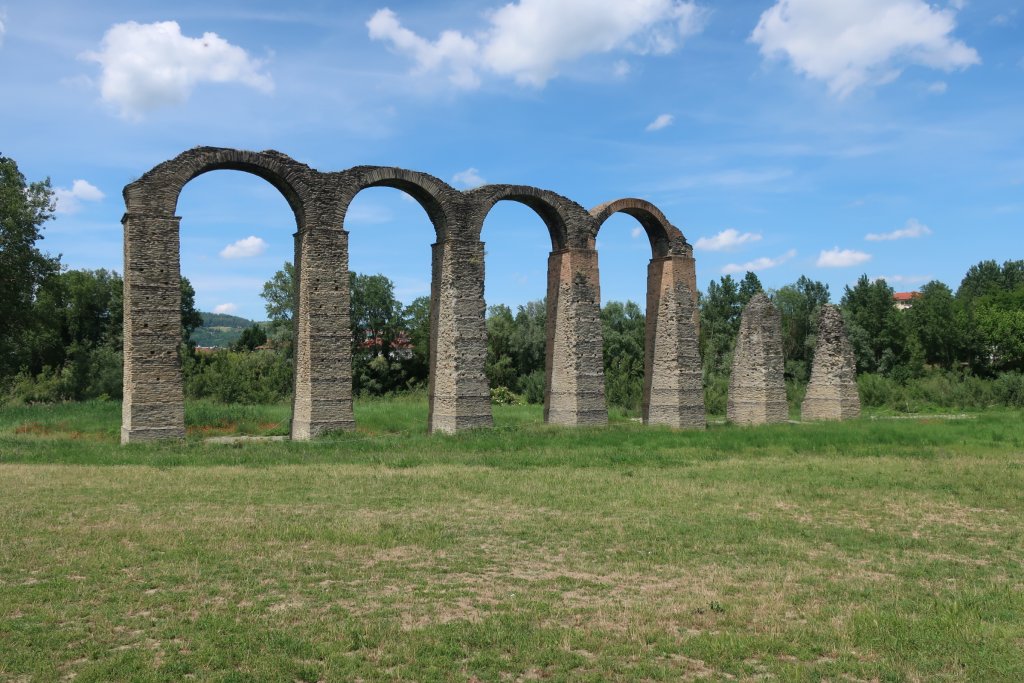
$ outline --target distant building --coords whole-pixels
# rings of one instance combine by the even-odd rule
[[[913,291],[915,292],[897,292],[893,294],[894,306],[900,310],[906,310],[912,307],[914,300],[921,297],[921,292]]]

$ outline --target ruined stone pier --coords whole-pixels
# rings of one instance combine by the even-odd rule
[[[743,312],[734,354],[728,394],[727,417],[730,422],[742,425],[766,424],[784,422],[788,419],[788,408],[784,378],[784,366],[781,327],[781,315],[764,293],[758,293],[752,297]]]
[[[846,420],[860,416],[860,403],[856,377],[856,366],[853,348],[846,333],[844,320],[840,309],[833,305],[824,305],[820,313],[817,338],[811,376],[801,409],[801,419],[805,421],[828,420]]]

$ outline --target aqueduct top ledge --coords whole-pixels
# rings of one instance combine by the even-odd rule
[[[439,243],[448,239],[479,241],[486,216],[498,201],[508,200],[522,203],[538,214],[548,229],[553,251],[568,249],[594,249],[600,226],[615,213],[621,212],[636,218],[647,234],[655,258],[671,255],[692,256],[692,248],[681,233],[654,204],[642,199],[625,198],[601,204],[588,211],[578,203],[552,191],[526,185],[494,184],[461,191],[431,174],[395,167],[363,165],[333,172],[321,172],[272,149],[260,152],[203,146],[193,148],[152,168],[137,180],[125,186],[123,193],[128,213],[164,217],[174,216],[182,188],[193,178],[213,170],[226,169],[248,172],[266,180],[282,193],[295,215],[299,232],[311,227],[342,229],[348,207],[358,193],[370,187],[390,187],[407,193],[424,208],[434,228]]]

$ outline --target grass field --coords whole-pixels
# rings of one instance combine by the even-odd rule
[[[288,407],[188,406],[189,439],[181,444],[118,447],[119,403],[0,408],[0,680],[153,681],[518,680],[1024,680],[1024,430],[1019,412],[987,412],[956,419],[865,419],[843,424],[791,424],[746,429],[717,424],[701,434],[648,429],[619,415],[608,428],[571,430],[543,426],[536,407],[495,407],[496,429],[449,436],[427,436],[422,399],[358,403],[359,431],[304,443],[208,444],[200,437],[220,433],[287,433]]]

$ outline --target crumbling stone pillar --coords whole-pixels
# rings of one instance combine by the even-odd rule
[[[124,321],[123,336],[124,372],[121,440],[122,444],[165,439],[182,439],[185,435],[183,387],[179,351],[181,339],[181,303],[178,217],[127,213],[122,220],[124,231]]]
[[[727,418],[734,423],[744,425],[785,422],[788,418],[788,409],[784,379],[784,366],[781,333],[781,315],[764,293],[757,293],[750,301],[742,313],[740,328],[735,348],[729,387]]]
[[[689,281],[693,271],[691,257],[688,269],[685,256],[669,256],[650,260],[648,271],[647,306],[645,332],[645,370],[642,408],[644,424],[660,424],[683,429],[705,429],[706,420],[701,363],[698,348],[694,311],[694,300]]]
[[[860,404],[856,376],[856,366],[854,352],[845,330],[845,324],[841,311],[835,305],[825,305],[820,313],[816,346],[811,376],[802,406],[802,419],[806,421],[827,420],[846,420],[860,416]]]
[[[294,323],[295,353],[295,380],[291,434],[292,440],[306,440],[329,431],[355,429],[353,412],[349,274],[348,267],[348,233],[336,226],[321,226],[302,230],[295,235],[295,263],[297,297]]]
[[[569,248],[550,253],[548,266],[547,320],[545,418],[548,423],[572,426],[607,424],[603,364],[603,357],[597,251],[589,248]]]
[[[480,241],[450,238],[433,245],[432,260],[430,370],[429,389],[429,431],[450,433],[471,428],[493,426],[489,384],[485,373],[487,340],[484,294],[484,244]]]

